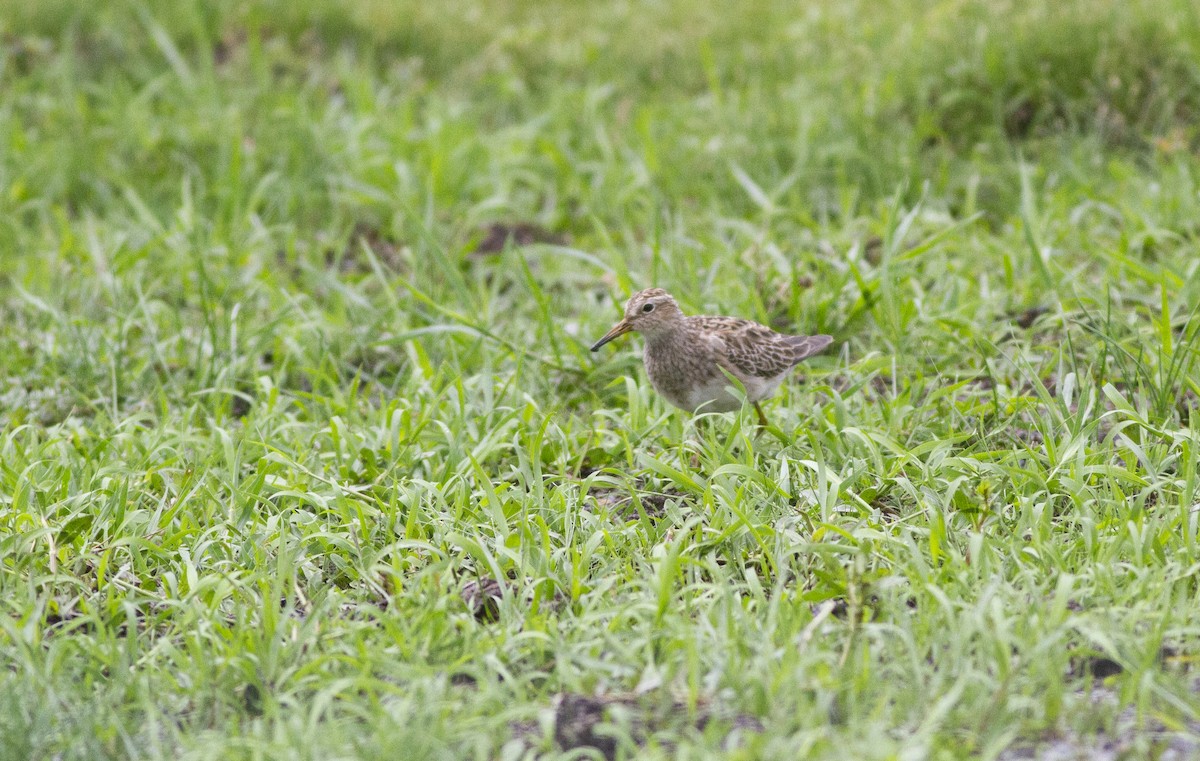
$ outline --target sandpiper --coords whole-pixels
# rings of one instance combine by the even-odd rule
[[[795,366],[804,359],[828,347],[833,339],[829,335],[797,336],[781,334],[751,320],[722,316],[684,316],[672,296],[661,288],[650,288],[634,294],[626,303],[624,317],[590,348],[593,352],[619,336],[632,331],[641,332],[645,340],[643,359],[649,379],[656,390],[675,406],[688,411],[732,411],[740,408],[741,400],[731,390],[730,375],[742,385],[746,400],[752,403],[763,427],[769,426],[759,402],[771,396]]]

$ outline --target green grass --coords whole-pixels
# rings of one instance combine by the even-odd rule
[[[678,2],[104,2],[0,0],[0,683],[0,758],[517,758],[566,753],[648,758],[1015,758],[1055,742],[1091,759],[1108,743],[1135,758],[1200,747],[1200,692],[1190,665],[1200,650],[1200,415],[1200,11],[1188,0],[741,3],[736,10]],[[653,284],[673,290],[687,311],[739,314],[797,332],[831,332],[837,349],[809,362],[766,410],[788,441],[754,434],[752,414],[685,417],[653,395],[630,340],[589,354],[630,291]],[[592,726],[587,712],[603,702],[606,725]]]

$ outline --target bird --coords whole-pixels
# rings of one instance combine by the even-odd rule
[[[591,347],[592,353],[629,331],[641,333],[645,341],[643,360],[648,377],[656,391],[675,407],[691,412],[704,411],[728,412],[739,409],[743,402],[731,390],[730,375],[741,384],[747,401],[755,407],[761,427],[770,426],[759,402],[773,395],[795,366],[805,359],[827,348],[834,341],[830,335],[785,335],[750,320],[726,316],[684,315],[675,299],[663,288],[649,288],[635,293],[625,304],[623,317]]]

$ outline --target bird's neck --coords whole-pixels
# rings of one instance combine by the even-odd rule
[[[658,347],[669,348],[679,346],[680,342],[688,341],[686,324],[681,320],[663,325],[656,326],[654,330],[643,332],[643,337],[648,347]]]

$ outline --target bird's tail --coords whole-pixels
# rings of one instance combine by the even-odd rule
[[[790,336],[787,341],[793,350],[793,360],[796,364],[808,357],[818,353],[825,349],[833,342],[833,337],[826,335],[817,335],[813,336]]]

